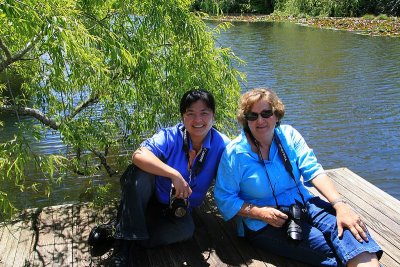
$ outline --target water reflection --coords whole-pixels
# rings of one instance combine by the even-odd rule
[[[55,174],[55,179],[52,185],[52,192],[48,198],[44,193],[46,188],[50,183],[48,178],[31,166],[23,166],[27,170],[24,183],[25,190],[21,190],[15,185],[13,180],[2,180],[1,190],[5,190],[8,194],[8,197],[17,208],[43,207],[65,203],[73,203],[79,201],[88,201],[93,200],[93,196],[89,188],[101,185],[110,184],[114,193],[119,191],[118,177],[110,177],[104,172],[96,176],[84,176],[72,173],[65,174],[61,183],[55,181],[63,174]],[[61,143],[59,134],[51,130],[47,131],[43,140],[37,140],[32,137],[32,129],[38,126],[36,121],[26,117],[8,116],[4,116],[0,115],[0,120],[4,122],[4,127],[0,127],[0,141],[11,140],[17,132],[17,122],[21,120],[22,126],[22,131],[24,131],[24,138],[28,139],[30,144],[28,149],[39,155],[48,155],[55,154],[68,155],[68,148]],[[31,189],[33,186],[37,188],[37,191]]]
[[[240,22],[219,37],[219,45],[231,47],[236,54],[247,62],[247,65],[238,67],[248,76],[248,82],[243,84],[243,90],[258,86],[268,86],[277,91],[286,105],[287,113],[283,122],[292,124],[303,134],[310,146],[314,148],[319,159],[326,168],[347,167],[400,200],[400,127],[400,42],[400,38],[374,37],[357,35],[348,32],[314,29],[288,23],[244,23]],[[216,22],[208,25],[215,26]]]
[[[267,86],[276,90],[285,103],[287,112],[283,122],[291,124],[301,132],[310,146],[314,148],[319,159],[326,169],[347,167],[400,200],[400,106],[400,38],[374,37],[363,36],[345,32],[314,29],[287,23],[235,23],[234,27],[221,35],[218,42],[223,46],[230,46],[236,54],[246,61],[247,65],[238,67],[248,75],[248,82],[243,84],[243,90],[258,86]],[[118,192],[118,177],[109,177],[105,174],[97,177],[68,176],[61,185],[56,186],[50,200],[42,195],[23,193],[17,190],[8,194],[16,199],[19,207],[42,206],[86,199],[85,193],[91,179],[95,185],[108,183],[112,184],[114,192]],[[46,140],[36,143],[32,148],[44,153],[58,153],[62,148],[57,135],[49,131]],[[8,139],[14,132],[16,118],[7,117],[5,126],[0,132],[0,140]],[[29,181],[40,183],[44,179],[31,172]],[[212,26],[216,23],[208,23]]]

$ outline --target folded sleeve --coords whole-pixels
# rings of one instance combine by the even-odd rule
[[[297,161],[296,163],[304,180],[305,184],[309,186],[312,179],[318,175],[324,172],[322,165],[318,162],[317,158],[313,150],[307,144],[305,140],[299,132],[293,128],[292,138],[294,139],[294,145],[296,156]]]

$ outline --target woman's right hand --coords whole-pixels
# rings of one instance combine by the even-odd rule
[[[173,178],[171,178],[174,188],[175,186],[176,197],[184,199],[189,197],[192,193],[192,189],[179,172],[177,172],[176,176]]]
[[[288,216],[284,213],[277,209],[273,207],[260,207],[258,212],[259,212],[260,219],[266,222],[272,226],[274,227],[278,227],[279,228],[283,226],[288,218]]]

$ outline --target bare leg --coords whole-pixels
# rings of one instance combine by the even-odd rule
[[[375,253],[372,253],[364,252],[358,255],[354,258],[349,261],[347,266],[350,267],[378,267],[380,266],[379,262]]]

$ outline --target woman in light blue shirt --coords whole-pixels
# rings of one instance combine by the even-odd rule
[[[271,252],[316,266],[379,266],[378,258],[382,255],[382,250],[369,234],[361,219],[338,193],[332,182],[299,132],[289,125],[279,125],[285,111],[283,103],[272,90],[264,88],[257,88],[245,93],[241,98],[238,114],[238,119],[243,127],[241,134],[228,145],[221,158],[214,192],[217,205],[225,220],[236,219],[238,234],[245,237],[256,246]],[[316,187],[330,203],[324,201],[309,192],[305,185]]]

